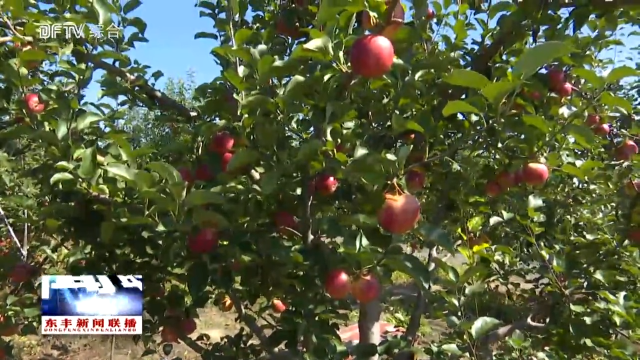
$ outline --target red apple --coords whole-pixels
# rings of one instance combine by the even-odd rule
[[[161,331],[161,339],[163,343],[177,343],[178,341],[178,332],[173,328],[168,326],[164,326]]]
[[[634,155],[638,153],[638,147],[633,140],[627,140],[621,144],[616,150],[616,157],[618,160],[629,161]]]
[[[369,34],[358,38],[353,44],[350,51],[350,63],[354,74],[359,75],[365,78],[377,78],[382,76],[389,72],[392,66],[395,55],[393,46],[390,40],[381,35]]]
[[[367,275],[361,277],[353,282],[352,287],[352,292],[356,300],[361,303],[365,304],[370,302],[378,298],[380,294],[381,290],[381,286],[377,279],[371,275]]]
[[[489,197],[493,197],[497,196],[501,194],[502,190],[499,183],[495,181],[489,181],[485,186],[485,192]]]
[[[178,170],[180,174],[183,181],[187,183],[192,183],[194,180],[194,175],[190,168],[184,167],[183,167]]]
[[[223,131],[224,132],[217,133],[212,140],[209,145],[208,149],[213,152],[220,154],[224,154],[229,152],[233,147],[235,141],[233,137],[229,132]]]
[[[423,152],[417,151],[413,151],[411,152],[410,152],[407,158],[406,162],[408,165],[412,165],[421,162],[425,160],[425,155]]]
[[[529,185],[534,186],[542,185],[547,181],[549,176],[549,172],[548,168],[545,164],[537,163],[529,163],[522,168],[522,173],[524,182]]]
[[[318,176],[314,182],[316,192],[322,195],[329,195],[333,194],[336,190],[338,185],[338,181],[332,175],[323,174]]]
[[[427,11],[426,18],[427,20],[431,20],[435,18],[435,11],[432,9],[430,7]]]
[[[514,174],[507,171],[502,171],[504,172],[499,173],[496,178],[496,181],[503,190],[507,190],[515,185],[515,176]]]
[[[405,176],[405,180],[407,187],[411,192],[415,192],[423,189],[425,185],[426,180],[426,176],[423,172],[416,170],[409,170]]]
[[[192,334],[196,331],[197,327],[196,321],[192,318],[186,318],[180,321],[180,328],[181,328],[184,335],[188,336]]]
[[[539,101],[543,98],[542,97],[541,93],[535,90],[531,91],[529,91],[525,92],[525,95],[530,99],[534,101]]]
[[[283,17],[278,19],[276,26],[276,32],[280,35],[292,38],[292,39],[296,40],[302,37],[303,33],[300,30],[299,24],[289,24],[287,20]]]
[[[29,281],[32,277],[34,273],[34,267],[29,264],[22,262],[19,263],[14,266],[9,275],[10,280],[15,283],[23,283]]]
[[[38,95],[34,93],[29,93],[25,95],[24,99],[26,103],[27,107],[27,109],[30,113],[37,114],[44,112],[45,108],[44,104],[40,102],[40,99]]]
[[[522,169],[518,169],[513,173],[514,179],[514,185],[516,186],[520,185],[524,183],[524,179]]]
[[[632,228],[634,229],[630,229],[627,237],[632,243],[640,245],[640,229],[638,228]]]
[[[587,118],[586,119],[586,125],[590,127],[594,127],[601,124],[600,123],[601,119],[599,115],[595,114],[588,114]]]
[[[595,127],[594,128],[593,130],[596,135],[605,136],[606,136],[609,134],[610,130],[610,126],[607,124],[600,124]]]
[[[216,229],[210,228],[204,228],[195,234],[189,237],[187,245],[190,251],[197,254],[201,254],[208,253],[215,249],[218,245],[218,233]]]
[[[386,194],[384,203],[378,213],[378,224],[386,231],[393,234],[403,234],[413,229],[420,218],[421,205],[416,197],[410,194],[396,195]]]
[[[230,162],[233,155],[232,153],[224,153],[226,154],[222,155],[221,162],[221,167],[223,172],[226,172],[227,170],[228,165]]]
[[[277,313],[281,313],[285,311],[286,310],[286,306],[283,303],[283,302],[277,299],[273,299],[275,300],[272,300],[272,307],[273,311]]]
[[[565,84],[566,78],[566,76],[563,70],[558,68],[552,68],[547,72],[549,87],[554,91],[558,89]]]
[[[195,174],[195,179],[199,181],[203,181],[204,182],[212,180],[214,176],[210,169],[208,165],[204,164],[200,164],[197,168]]]
[[[334,270],[329,273],[325,280],[325,289],[331,298],[336,299],[344,299],[348,295],[351,290],[350,278],[347,273],[343,270],[337,269],[339,270]]]
[[[275,214],[275,223],[278,228],[278,232],[282,235],[288,235],[291,233],[291,229],[297,229],[297,221],[293,215],[285,211],[281,211]]]
[[[569,97],[571,94],[573,90],[573,86],[569,83],[565,83],[561,85],[556,89],[556,94],[561,98]]]

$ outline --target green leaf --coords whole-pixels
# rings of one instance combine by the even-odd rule
[[[443,116],[447,117],[454,114],[459,113],[467,113],[482,114],[478,109],[464,101],[460,100],[455,100],[453,101],[449,101],[444,108],[442,112]]]
[[[534,195],[530,195],[528,198],[528,208],[533,209],[541,207],[545,206],[544,205],[544,203],[542,199],[541,198]]]
[[[430,272],[427,265],[415,256],[410,254],[401,254],[403,255],[389,256],[382,262],[388,265],[391,269],[411,276],[423,290],[427,291],[430,287]]]
[[[238,30],[235,34],[236,47],[237,46],[243,46],[248,39],[255,33],[251,30],[246,28],[243,28]]]
[[[210,204],[225,204],[225,199],[223,195],[217,192],[208,190],[192,190],[187,196],[184,201],[187,208],[205,205]]]
[[[592,70],[581,68],[572,69],[572,74],[580,78],[584,79],[587,83],[592,85],[597,88],[599,88],[605,85],[605,81],[602,77],[598,76],[596,72]]]
[[[628,114],[633,112],[633,105],[623,98],[618,96],[613,95],[611,92],[603,92],[600,98],[601,103],[610,107],[615,111],[615,109],[625,110],[623,111]]]
[[[527,114],[522,116],[523,122],[526,124],[537,128],[546,134],[550,131],[549,125],[548,123],[543,117],[535,115],[534,115]]]
[[[285,97],[286,96],[299,95],[304,93],[305,83],[306,78],[300,75],[294,75],[288,83],[284,92]]]
[[[166,180],[170,183],[182,182],[182,178],[179,172],[172,166],[166,163],[162,162],[152,162],[147,165],[146,168],[157,173],[160,177]]]
[[[233,154],[229,163],[227,167],[227,172],[232,172],[238,170],[243,169],[253,164],[258,161],[260,157],[258,152],[254,150],[250,149],[241,149],[241,150]]]
[[[72,174],[68,173],[60,172],[62,173],[57,173],[52,176],[50,180],[50,184],[52,185],[58,182],[64,181],[67,180],[73,180],[74,178],[74,176]]]
[[[41,61],[46,59],[47,57],[46,53],[44,51],[35,49],[27,49],[29,50],[22,51],[19,56],[20,60],[24,62],[33,61]]]
[[[40,309],[38,308],[28,308],[23,310],[23,316],[27,318],[31,318],[36,317],[40,315]]]
[[[123,7],[123,11],[122,9],[124,15],[127,15],[139,7],[142,3],[140,0],[128,0]]]
[[[279,171],[274,170],[262,175],[260,182],[260,187],[264,195],[268,195],[274,192],[277,188],[280,177]]]
[[[491,82],[483,75],[474,71],[461,69],[455,69],[446,77],[442,80],[450,84],[470,88],[481,89],[490,84]]]
[[[455,254],[454,242],[447,232],[438,227],[428,223],[423,223],[418,229],[419,233],[428,241],[432,241],[452,254]]]
[[[114,175],[125,178],[126,179],[131,181],[135,181],[137,171],[126,166],[122,164],[109,164],[104,167],[107,171]]]
[[[310,160],[314,158],[318,155],[320,150],[323,148],[323,144],[320,140],[316,139],[309,139],[303,143],[298,152],[296,160],[299,161],[306,161]]]
[[[454,355],[461,355],[464,353],[463,352],[459,350],[456,344],[446,344],[440,347],[440,348],[443,352]]]
[[[227,219],[220,214],[216,212],[205,209],[201,207],[195,207],[193,213],[193,222],[204,228],[213,224],[215,225],[216,229],[221,230],[228,229],[230,225]]]
[[[591,148],[592,145],[596,143],[597,139],[595,135],[593,134],[592,130],[584,126],[575,124],[569,124],[566,128],[567,132],[574,137],[577,143],[586,148]]]
[[[501,321],[494,318],[488,317],[481,317],[476,319],[472,326],[470,330],[471,334],[476,340],[484,336],[499,325]]]
[[[114,231],[115,231],[116,224],[112,221],[104,221],[101,223],[100,236],[100,240],[103,241],[109,241],[112,239]]]
[[[481,90],[482,95],[494,105],[500,104],[505,97],[511,92],[518,88],[520,82],[503,81],[494,83],[488,85]]]
[[[12,304],[16,302],[16,301],[20,299],[17,296],[13,295],[8,295],[7,299],[6,300],[6,305],[10,306]]]
[[[219,38],[217,34],[206,32],[198,32],[194,35],[194,39],[211,39],[218,40]]]
[[[620,67],[615,68],[607,75],[606,80],[607,83],[614,83],[628,77],[633,77],[640,76],[640,72],[637,70],[625,65]]]
[[[76,126],[78,130],[82,130],[87,128],[93,123],[102,120],[102,116],[96,113],[92,112],[87,112],[78,117],[77,121]]]
[[[291,58],[303,58],[308,57],[313,59],[324,60],[329,60],[333,55],[333,49],[331,40],[328,36],[323,36],[323,37],[311,40],[307,44],[300,45],[295,48],[292,53]]]
[[[571,44],[565,42],[549,41],[525,50],[513,66],[513,78],[518,79],[526,79],[538,71],[538,69],[547,64],[551,63],[554,59],[568,55],[575,51]]]
[[[99,20],[99,24],[105,27],[105,28],[112,23],[111,15],[116,12],[115,7],[107,0],[93,0],[92,3],[93,8],[96,12]]]
[[[582,170],[574,165],[570,164],[564,164],[561,168],[562,171],[575,176],[580,179],[583,180],[585,179],[585,175]]]
[[[188,290],[192,297],[199,297],[203,293],[204,293],[208,285],[210,278],[209,273],[209,269],[206,261],[196,261],[188,268],[187,273],[187,286]]]
[[[78,171],[78,175],[83,178],[90,178],[94,177],[98,169],[97,162],[97,151],[95,147],[91,147],[83,151],[82,156],[82,160],[81,165]]]
[[[424,133],[424,129],[418,124],[414,121],[406,119],[402,115],[398,114],[393,114],[391,124],[392,122],[392,129],[394,134],[397,135],[402,133],[408,130],[412,130],[420,133]]]

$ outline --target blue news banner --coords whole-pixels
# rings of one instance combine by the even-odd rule
[[[125,335],[142,334],[143,296],[143,284],[142,277],[138,275],[96,275],[80,276],[58,275],[42,276],[41,327],[42,334],[75,334],[98,335],[105,334],[114,335],[121,334]]]

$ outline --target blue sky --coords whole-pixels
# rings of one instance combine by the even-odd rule
[[[194,34],[200,31],[213,31],[213,22],[210,18],[199,18],[199,8],[195,7],[195,0],[182,0],[179,4],[172,0],[145,0],[142,5],[128,16],[137,16],[145,20],[148,26],[145,36],[149,39],[149,43],[138,43],[137,48],[128,53],[130,57],[152,67],[150,73],[156,70],[161,70],[165,75],[158,85],[161,89],[164,80],[168,78],[184,78],[189,70],[194,72],[197,83],[209,81],[216,77],[219,73],[219,69],[210,53],[216,42],[210,39],[194,39]],[[90,87],[87,94],[90,100],[97,97],[98,85],[94,82]],[[626,49],[636,46],[640,43],[637,37],[633,39],[621,36],[627,43]],[[611,56],[614,51],[609,51],[604,55]],[[619,47],[618,51],[624,51],[625,49]],[[618,59],[623,58],[619,54]],[[623,36],[624,31],[619,33]]]

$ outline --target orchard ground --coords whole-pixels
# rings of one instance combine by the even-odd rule
[[[118,360],[140,359],[144,349],[142,344],[136,345],[126,336],[117,336],[113,345],[112,337],[82,336],[30,336],[22,337],[16,336],[14,340],[16,345],[16,360],[67,360],[83,358]],[[385,310],[383,320],[400,328],[406,326],[410,316],[410,307],[413,303],[412,299],[415,295],[415,290],[410,278],[401,273],[395,272],[392,278],[394,285],[391,289],[386,289],[390,299]],[[212,343],[228,335],[232,336],[236,334],[240,326],[235,320],[236,316],[234,312],[223,312],[216,307],[212,306],[204,309],[200,312],[198,321],[198,329],[192,338],[205,334],[209,336]],[[440,334],[448,331],[447,325],[441,320],[431,319],[428,314],[422,320],[419,334],[421,341],[428,342],[437,339]],[[185,360],[193,360],[201,358],[182,343],[174,346],[173,356],[178,356]],[[462,255],[445,259],[448,263],[460,269],[465,268],[465,262]],[[344,328],[357,323],[358,312],[354,310],[349,316],[350,322],[343,324]],[[149,357],[155,359],[158,355]]]

